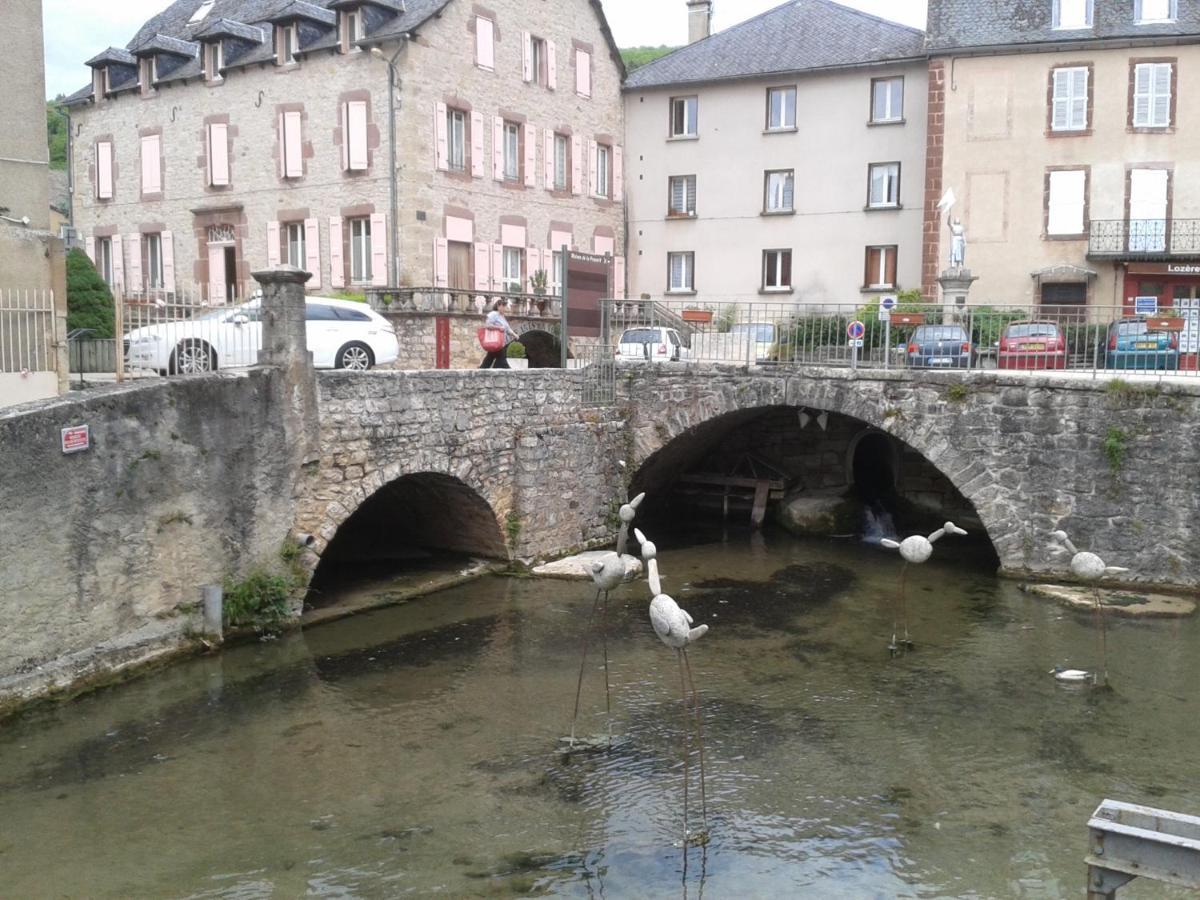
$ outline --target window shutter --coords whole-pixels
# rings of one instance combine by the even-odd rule
[[[575,135],[571,139],[572,175],[572,191],[576,196],[584,194],[583,177],[583,142],[581,136]]]
[[[341,142],[341,167],[344,172],[350,169],[350,148],[351,140],[349,132],[349,122],[348,103],[342,103],[340,110]]]
[[[624,299],[626,296],[625,283],[626,271],[626,261],[624,257],[619,256],[615,256],[613,262],[613,297],[616,299]]]
[[[303,176],[302,142],[301,140],[302,118],[300,111],[290,111],[283,114],[284,133],[285,167],[284,175],[288,178],[297,178]]]
[[[96,255],[96,248],[94,236],[88,236],[85,240],[85,252],[91,262],[95,265]]]
[[[543,169],[544,187],[548,190],[552,190],[555,185],[555,133],[550,129],[545,129],[543,140]]]
[[[273,269],[280,267],[281,257],[281,229],[279,221],[269,221],[267,224],[267,249],[268,267]]]
[[[97,142],[96,149],[97,195],[97,199],[113,199],[113,174],[112,143],[107,141]]]
[[[501,244],[491,244],[492,259],[491,274],[491,282],[492,290],[497,291],[503,290],[503,248]]]
[[[304,220],[305,236],[306,267],[313,277],[306,283],[308,287],[320,289],[322,285],[322,281],[319,224],[316,218]]]
[[[504,150],[503,146],[504,136],[504,119],[495,116],[493,124],[493,174],[496,181],[504,181]]]
[[[1154,98],[1153,109],[1153,125],[1166,127],[1171,124],[1170,117],[1172,68],[1171,63],[1153,65],[1154,82],[1153,87]]]
[[[527,122],[523,127],[524,153],[524,182],[526,187],[536,187],[536,162],[537,128]]]
[[[208,246],[208,261],[209,281],[208,285],[209,297],[209,302],[213,304],[224,304],[226,300],[226,289],[224,275],[224,249],[221,245]]]
[[[208,132],[209,182],[211,186],[228,186],[230,181],[229,176],[228,143],[228,125],[220,123],[209,124]]]
[[[1071,126],[1082,130],[1087,127],[1088,82],[1089,72],[1085,67],[1074,70],[1071,74],[1072,92],[1070,115]]]
[[[449,286],[449,280],[448,241],[444,238],[435,238],[433,255],[434,281],[434,287],[445,288]]]
[[[489,291],[491,280],[490,274],[491,268],[491,249],[488,243],[478,242],[473,245],[474,255],[474,284],[477,291]]]
[[[160,138],[157,134],[141,137],[141,160],[142,194],[156,194],[161,193]]]
[[[485,161],[485,133],[484,118],[482,114],[473,112],[470,119],[471,135],[471,164],[473,177],[481,178],[485,177],[486,166]]]
[[[1053,107],[1052,130],[1064,130],[1069,127],[1070,97],[1070,88],[1071,74],[1069,70],[1055,70],[1053,74],[1054,81],[1053,88]]]
[[[387,217],[383,214],[372,214],[370,220],[372,267],[372,286],[385,287],[389,286],[388,260],[389,256],[389,237],[387,229]]]
[[[131,292],[138,293],[143,290],[142,263],[142,236],[136,233],[125,236],[124,245],[128,255],[127,272],[127,284]]]
[[[116,290],[123,292],[126,285],[124,263],[124,252],[122,236],[118,234],[111,237],[111,249],[114,286]]]
[[[587,144],[589,181],[588,182],[588,190],[591,195],[597,194],[599,188],[597,163],[598,149],[597,141],[589,140]]]
[[[581,97],[591,97],[591,54],[578,48],[575,52],[576,82],[576,91]]]
[[[880,257],[881,249],[868,246],[866,254],[866,259],[864,277],[864,286],[870,287],[876,284],[879,271],[880,271]]]
[[[447,171],[449,167],[447,104],[440,102],[436,102],[435,107],[434,129],[435,133],[435,169],[441,171]]]
[[[365,101],[350,101],[347,105],[347,115],[349,130],[349,139],[348,168],[353,171],[364,171],[368,169],[367,132],[367,105]]]
[[[494,42],[494,24],[491,19],[476,16],[476,65],[490,71],[494,70],[495,61]]]
[[[173,233],[169,231],[163,231],[160,236],[161,242],[163,287],[166,292],[173,294],[176,290],[176,279],[173,240]]]
[[[612,199],[619,204],[623,199],[624,184],[623,179],[623,148],[619,145],[614,145],[613,150],[613,188]]]
[[[523,78],[525,82],[532,82],[534,78],[533,68],[532,35],[527,31],[523,33]]]
[[[342,218],[338,217],[329,217],[329,245],[331,284],[333,288],[344,288],[347,280],[345,270]]]
[[[1152,66],[1145,64],[1140,64],[1135,67],[1134,126],[1146,126],[1150,124],[1151,104],[1150,94],[1152,83]]]
[[[556,46],[554,41],[547,41],[547,85],[550,90],[557,90],[557,80],[556,71],[557,65]]]

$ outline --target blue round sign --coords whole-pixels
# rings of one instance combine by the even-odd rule
[[[890,311],[896,307],[897,303],[897,297],[890,295],[886,295],[881,298],[880,305],[885,310]]]
[[[866,328],[863,322],[856,320],[850,323],[847,327],[847,334],[849,338],[856,340],[864,338]]]

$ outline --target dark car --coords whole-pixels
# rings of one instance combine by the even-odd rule
[[[1162,331],[1151,331],[1145,318],[1129,317],[1118,320],[1109,326],[1107,344],[1104,359],[1104,367],[1116,369],[1153,369],[1174,370],[1179,367],[1178,334]]]
[[[908,365],[912,367],[967,368],[971,365],[973,349],[969,336],[962,325],[921,325],[916,328],[910,337],[907,348]]]
[[[997,354],[997,367],[1003,369],[1066,369],[1068,356],[1065,335],[1056,323],[1051,322],[1023,321],[1010,323],[1005,329],[1000,339]]]

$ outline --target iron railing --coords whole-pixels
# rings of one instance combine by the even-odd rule
[[[0,290],[0,372],[9,373],[56,371],[57,365],[55,346],[55,308],[53,291],[40,290]]]
[[[561,300],[557,295],[496,291],[482,291],[429,287],[403,287],[399,288],[368,288],[365,293],[368,303],[376,310],[382,312],[454,313],[482,315],[501,298],[509,303],[509,314],[529,318],[544,318],[557,320],[561,318]]]
[[[1089,230],[1088,256],[1094,258],[1151,258],[1200,255],[1200,219],[1148,219],[1144,220],[1091,220]]]

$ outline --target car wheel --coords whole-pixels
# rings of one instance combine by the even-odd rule
[[[353,342],[342,347],[338,352],[335,358],[335,367],[339,369],[345,369],[363,371],[370,369],[374,363],[372,352],[367,345],[357,342]]]
[[[170,361],[170,374],[200,374],[213,371],[218,367],[215,353],[208,344],[200,340],[188,340],[180,342],[173,352]]]

